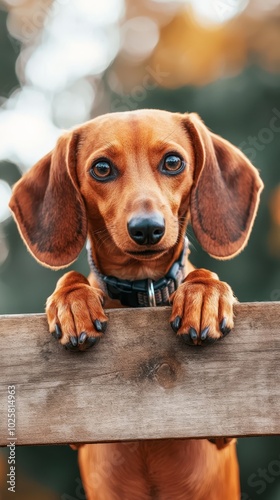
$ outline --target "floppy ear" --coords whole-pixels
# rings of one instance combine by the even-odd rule
[[[246,244],[250,234],[259,203],[259,197],[263,187],[262,182],[257,171],[243,153],[230,143],[208,130],[198,115],[192,113],[184,119],[184,125],[191,139],[195,155],[195,162],[194,183],[191,194],[191,221],[194,232],[201,246],[212,256],[220,259],[224,259],[232,257],[241,251]]]
[[[13,213],[22,237],[31,253],[39,262],[48,267],[59,268],[67,266],[77,258],[84,244],[87,233],[87,223],[84,203],[78,188],[76,173],[76,150],[78,139],[78,132],[63,135],[58,141],[55,149],[44,157],[15,184],[9,206]]]

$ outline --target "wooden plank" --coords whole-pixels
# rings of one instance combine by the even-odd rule
[[[48,333],[45,315],[3,316],[0,320],[0,444],[7,445],[7,395],[7,385],[16,385],[16,430],[17,444],[32,444],[94,442],[158,438],[168,438],[259,435],[280,435],[280,303],[244,303],[236,306],[236,325],[234,331],[224,339],[208,347],[189,347],[181,343],[169,326],[170,308],[144,309],[124,309],[108,311],[109,327],[104,338],[96,348],[83,353],[66,352]]]

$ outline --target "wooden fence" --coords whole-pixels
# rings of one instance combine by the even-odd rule
[[[109,325],[106,334],[97,347],[83,353],[69,352],[62,348],[48,332],[45,315],[26,315],[4,316],[0,317],[0,445],[4,446],[12,439],[8,431],[8,386],[15,386],[15,399],[16,425],[14,439],[18,445],[116,441],[158,438],[193,438],[227,436],[280,435],[280,303],[244,303],[236,306],[235,329],[224,339],[208,347],[193,347],[184,345],[172,331],[169,324],[170,308],[124,309],[108,311]]]

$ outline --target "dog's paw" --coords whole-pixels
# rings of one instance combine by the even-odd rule
[[[229,333],[233,327],[234,323],[233,318],[233,305],[237,302],[230,287],[227,283],[219,281],[218,277],[216,274],[204,269],[199,269],[190,273],[185,280],[174,293],[171,297],[172,306],[171,327],[183,340],[187,344],[194,345],[211,343],[223,337]]]
[[[107,319],[102,306],[104,298],[104,294],[101,289],[97,288],[91,287],[87,279],[78,273],[74,272],[70,272],[60,279],[54,292],[47,300],[46,307],[46,312],[50,331],[57,340],[68,349],[73,351],[84,350],[90,347],[97,345],[107,326]]]

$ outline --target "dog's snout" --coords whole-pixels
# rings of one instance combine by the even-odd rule
[[[143,216],[136,216],[131,219],[127,224],[128,232],[131,238],[139,245],[152,245],[156,244],[160,241],[163,236],[165,232],[165,223],[164,219],[162,215],[157,213],[147,215]]]

